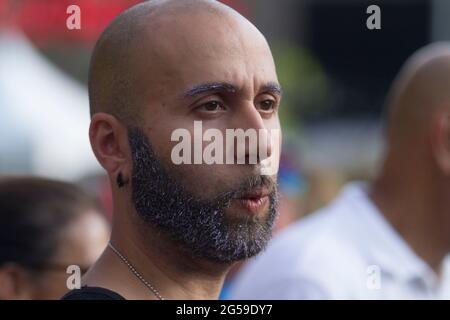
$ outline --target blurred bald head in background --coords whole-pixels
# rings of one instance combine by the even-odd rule
[[[405,134],[409,133],[412,131],[416,132],[428,124],[437,113],[450,109],[450,44],[444,43],[436,43],[425,47],[416,52],[405,64],[394,83],[392,87],[388,106],[389,118],[388,125],[389,137],[391,141],[401,137],[405,138]]]
[[[373,200],[390,221],[421,257],[437,271],[443,258],[450,250],[450,43],[435,43],[420,49],[407,60],[392,86],[387,103],[386,157],[379,177],[375,183],[372,194]]]

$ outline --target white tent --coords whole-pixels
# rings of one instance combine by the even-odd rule
[[[88,137],[89,116],[87,91],[83,86],[70,78],[40,55],[24,35],[16,31],[4,31],[0,36],[0,174],[32,174],[41,175],[64,179],[75,179],[80,178],[84,175],[96,173],[101,170],[91,150]]]

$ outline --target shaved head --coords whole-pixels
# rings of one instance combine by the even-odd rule
[[[98,112],[110,113],[126,124],[138,124],[141,116],[140,112],[144,103],[149,101],[149,96],[158,94],[157,90],[163,90],[161,85],[166,77],[177,71],[177,64],[182,64],[186,54],[197,54],[198,59],[203,58],[197,52],[207,53],[208,47],[216,44],[207,39],[215,36],[215,34],[229,32],[231,38],[238,29],[249,29],[261,39],[264,38],[254,26],[238,13],[220,2],[211,0],[154,0],[144,2],[133,7],[120,14],[106,29],[102,34],[95,47],[90,66],[89,79],[89,88],[90,110],[91,116]],[[236,36],[235,42],[241,41]],[[230,54],[234,47],[229,47]]]
[[[442,42],[429,45],[419,50],[409,58],[402,68],[392,87],[388,101],[388,110],[389,114],[388,123],[388,131],[392,140],[398,137],[406,137],[426,124],[433,112],[440,108],[446,108],[450,111],[450,44]]]

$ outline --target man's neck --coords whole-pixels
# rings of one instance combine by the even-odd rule
[[[146,281],[152,285],[164,299],[217,299],[228,271],[231,265],[216,263],[194,258],[188,254],[159,231],[135,226],[131,223],[125,223],[125,225],[121,224],[120,228],[113,226],[111,241],[113,245],[128,261]],[[105,252],[93,269],[87,276],[83,283],[92,286],[102,286],[114,290],[128,299],[154,299],[158,297],[134,274],[122,259],[109,248]]]
[[[383,177],[375,182],[370,192],[370,197],[374,203],[389,222],[416,253],[420,257],[430,266],[438,276],[444,258],[450,250],[449,243],[449,236],[447,212],[441,204],[441,199],[436,199],[436,195],[430,188],[422,187],[417,183],[411,181],[396,179],[391,179]]]

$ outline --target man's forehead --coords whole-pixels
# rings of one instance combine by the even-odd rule
[[[239,88],[248,87],[251,80],[253,87],[278,82],[271,52],[265,39],[256,28],[244,19],[228,14],[223,16],[207,12],[199,11],[193,16],[184,15],[166,16],[147,26],[140,43],[141,50],[137,52],[139,58],[138,71],[144,84],[152,91],[152,95],[162,95],[167,94],[171,96],[184,97],[187,90],[206,84],[217,83],[228,83]]]
[[[192,70],[192,73],[183,73],[180,69],[178,74],[173,74],[171,78],[166,78],[166,81],[159,83],[161,87],[160,93],[167,95],[171,98],[178,100],[191,99],[213,93],[232,94],[238,94],[242,93],[249,94],[257,94],[261,92],[269,92],[281,96],[282,90],[277,78],[276,71],[270,72],[271,68],[267,68],[268,71],[264,72],[261,68],[257,69],[249,70],[242,68],[235,68],[234,73],[231,69],[234,67],[230,65],[226,71],[218,66],[216,70],[206,69],[202,69]]]
[[[214,84],[230,84],[229,88],[233,88],[244,89],[250,86],[255,89],[266,84],[278,82],[275,67],[272,56],[269,49],[264,52],[257,52],[253,55],[248,52],[236,52],[232,55],[221,51],[201,53],[203,52],[181,53],[173,58],[167,55],[158,57],[159,61],[157,64],[154,58],[146,60],[149,64],[148,68],[142,68],[143,82],[151,86],[160,87],[162,91],[171,91],[172,95],[175,90],[177,95],[186,96],[188,91],[196,88],[196,91],[200,91],[202,86]],[[228,86],[221,86],[223,90]]]

